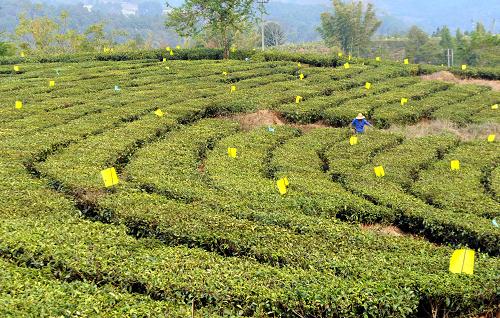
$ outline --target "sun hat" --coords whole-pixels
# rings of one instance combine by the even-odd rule
[[[361,114],[360,112],[356,118],[357,119],[362,120],[360,119],[365,119],[365,115],[364,117],[362,113]]]

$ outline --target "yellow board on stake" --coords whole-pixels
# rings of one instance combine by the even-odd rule
[[[465,65],[462,65],[461,68],[462,70],[466,70],[467,69],[467,65],[463,64]]]
[[[116,172],[115,168],[113,167],[114,168],[109,168],[101,171],[101,173],[105,186],[106,187],[110,187],[115,185],[119,183],[119,179]]]
[[[489,135],[487,139],[489,143],[490,142],[494,142],[496,138],[497,137],[493,134],[492,134],[490,135]]]
[[[21,101],[16,101],[15,104],[15,108],[18,109],[22,109],[23,105],[23,102]]]
[[[174,51],[171,50],[170,52],[170,56],[174,56]]]
[[[157,109],[154,113],[155,115],[159,117],[163,117],[164,116],[164,112],[160,109]]]
[[[163,59],[164,64],[167,60],[166,58],[163,58]]]
[[[408,99],[406,98],[402,98],[401,100],[401,104],[402,106],[408,103]]]
[[[236,52],[236,48],[232,47],[234,48],[231,48],[231,52],[234,53]]]
[[[404,64],[407,65],[409,64],[409,59],[407,58],[405,59],[404,60]]]
[[[299,76],[299,79],[302,80],[304,79],[304,74],[301,73]]]
[[[17,65],[16,64],[13,68],[15,72],[19,72],[20,71],[20,67]]]
[[[376,57],[376,61],[379,62],[381,61],[381,57]]]
[[[299,104],[303,99],[303,97],[301,96],[296,96],[296,103]]]
[[[451,273],[460,274],[464,273],[465,274],[473,275],[474,269],[475,251],[466,249],[460,249],[454,251],[451,257],[450,262],[449,270]]]
[[[349,69],[350,68],[350,64],[349,63],[345,63],[344,66],[345,69]]]
[[[177,44],[176,49],[181,49],[181,47],[182,46],[178,45]]]
[[[492,111],[493,110],[497,110],[499,108],[498,105],[499,104],[495,104],[491,106]]]
[[[237,89],[236,86],[232,85],[231,88],[231,93],[236,92]]]
[[[300,62],[297,64],[298,69],[299,68],[301,68],[301,66],[302,66]]]
[[[349,142],[351,146],[359,144],[358,143],[358,137],[356,136],[352,136],[351,135],[350,140]]]
[[[343,55],[343,53],[342,52],[338,52],[338,57],[340,57],[340,59]]]
[[[371,88],[372,84],[370,82],[366,82],[365,84],[365,88],[369,90]]]
[[[285,176],[285,178],[280,179],[276,182],[279,192],[281,195],[285,195],[287,192],[287,188],[289,184],[288,180]]]
[[[348,58],[348,60],[351,61],[352,57],[349,53]]]
[[[229,147],[228,150],[228,156],[232,158],[236,158],[237,156],[237,148],[233,148]]]
[[[24,52],[22,52],[21,51],[20,56],[24,58],[26,56]]]
[[[49,82],[49,87],[54,87],[55,85],[55,81],[51,80]]]
[[[374,167],[374,171],[376,176],[379,177],[384,177],[385,175],[385,171],[383,167],[384,166],[376,166],[378,167]]]
[[[168,45],[166,48],[167,53],[168,52],[172,51],[171,50],[171,49]]]
[[[458,160],[452,160],[450,163],[450,167],[452,171],[455,171],[460,170],[460,161]]]
[[[228,74],[228,72],[224,71],[222,73],[223,76],[227,76]]]

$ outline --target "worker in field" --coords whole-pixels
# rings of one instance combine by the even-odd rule
[[[366,120],[365,115],[364,117],[362,113],[359,113],[357,117],[351,122],[351,126],[356,134],[361,134],[365,132],[365,126],[367,125],[371,127],[373,127],[373,125]]]

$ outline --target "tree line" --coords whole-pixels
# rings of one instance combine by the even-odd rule
[[[249,49],[258,47],[261,41],[261,28],[264,27],[264,41],[266,46],[278,46],[285,43],[286,35],[281,26],[274,22],[264,23],[261,18],[265,13],[265,6],[257,4],[255,0],[186,0],[182,5],[174,6],[167,2],[166,29],[174,31],[183,40],[186,47],[222,47],[227,58],[232,47]],[[45,16],[30,16],[21,13],[14,34],[10,35],[11,45],[0,41],[0,55],[6,55],[14,49],[29,52],[33,51],[47,54],[101,51],[107,48],[122,50],[148,49],[155,46],[151,38],[136,35],[132,38],[123,30],[117,29],[107,30],[104,22],[96,23],[81,31],[68,26],[69,12],[63,11],[56,19]],[[455,65],[463,64],[476,65],[498,65],[500,58],[498,52],[500,44],[500,37],[487,31],[480,22],[470,33],[457,30],[453,34],[445,25],[429,35],[417,26],[412,26],[406,36],[397,38],[404,48],[403,56],[415,63],[444,64],[448,62],[447,52],[453,51]],[[376,55],[373,39],[382,22],[378,19],[375,7],[362,1],[352,1],[332,0],[332,11],[321,14],[321,23],[317,30],[321,36],[325,45],[333,50],[356,56],[365,57]]]

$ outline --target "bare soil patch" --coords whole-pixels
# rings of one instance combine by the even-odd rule
[[[391,236],[395,236],[399,237],[407,235],[402,230],[395,226],[391,225],[389,226],[377,224],[362,224],[361,227],[364,230],[372,231],[377,233]]]
[[[473,78],[462,79],[456,76],[452,73],[447,71],[442,71],[428,75],[424,75],[420,77],[424,80],[437,80],[454,83],[463,85],[468,84],[473,84],[478,85],[487,86],[491,87],[493,91],[500,91],[500,81],[496,80],[471,79]]]
[[[279,112],[274,111],[270,110],[260,110],[253,113],[239,114],[232,116],[231,119],[237,120],[240,124],[241,128],[246,131],[254,129],[259,127],[266,126],[276,126],[289,125],[298,129],[304,132],[307,132],[314,129],[321,128],[329,127],[326,123],[322,122],[318,122],[309,124],[300,124],[290,123],[285,119],[280,116]]]
[[[404,134],[408,138],[415,138],[444,133],[451,133],[457,135],[461,140],[466,141],[481,139],[486,139],[489,134],[500,134],[500,123],[473,124],[465,127],[458,127],[453,122],[440,120],[434,120],[424,119],[414,125],[406,126],[392,126],[388,131]]]
[[[240,114],[233,116],[240,124],[243,130],[250,130],[259,127],[264,126],[281,125],[285,125],[285,121],[279,117],[279,113],[274,111],[268,110],[260,110],[254,113]]]

